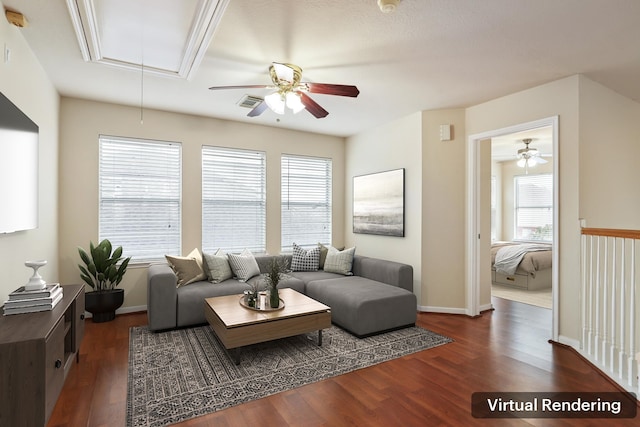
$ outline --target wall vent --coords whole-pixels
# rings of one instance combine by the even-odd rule
[[[253,108],[264,100],[263,98],[253,96],[249,95],[245,95],[237,104],[241,107],[253,109]]]

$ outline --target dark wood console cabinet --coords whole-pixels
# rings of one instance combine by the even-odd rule
[[[49,418],[74,360],[79,361],[79,348],[84,332],[84,285],[64,285],[63,290],[63,298],[52,311],[35,313],[0,316],[0,426],[44,426]]]

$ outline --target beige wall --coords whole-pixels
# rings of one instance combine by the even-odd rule
[[[589,79],[580,78],[580,149],[579,153],[580,165],[580,197],[579,216],[585,219],[588,227],[632,229],[640,230],[640,104],[618,94]]]
[[[462,109],[423,111],[422,156],[422,242],[422,297],[419,303],[422,309],[430,311],[452,311],[465,307],[464,273],[465,253],[465,153],[465,111]],[[452,125],[452,139],[448,141],[440,141],[440,125]]]
[[[47,282],[59,282],[57,241],[58,231],[58,110],[59,98],[56,91],[22,36],[21,29],[11,25],[4,19],[0,19],[0,47],[11,49],[10,61],[6,64],[0,55],[0,91],[25,113],[32,120],[39,126],[39,225],[37,229],[0,235],[0,268],[2,272],[0,283],[0,303],[6,300],[10,292],[25,284],[33,272],[23,264],[26,260],[45,259],[49,263],[38,271]],[[0,200],[0,209],[8,209],[11,207],[3,205]]]
[[[422,191],[421,160],[422,145],[421,140],[421,113],[416,113],[348,138],[346,146],[345,196],[345,244],[350,247],[355,245],[357,254],[382,258],[407,263],[414,267],[414,293],[420,298],[421,289],[423,288],[421,262],[421,195]],[[391,170],[405,168],[405,237],[394,237],[353,233],[352,214],[352,185],[354,176]]]
[[[136,108],[62,97],[60,117],[60,276],[64,283],[79,283],[77,246],[87,247],[90,240],[98,241],[98,138],[100,134],[181,142],[183,169],[182,248],[184,254],[201,245],[201,162],[200,151],[202,145],[214,145],[261,150],[267,152],[267,252],[280,253],[280,154],[285,153],[333,158],[333,243],[342,246],[344,239],[344,138],[328,136],[153,110],[144,110],[144,123],[140,124],[140,110]],[[146,306],[146,266],[131,266],[121,286],[125,291],[124,308]]]

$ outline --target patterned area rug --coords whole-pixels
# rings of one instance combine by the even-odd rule
[[[317,332],[245,347],[240,352],[241,364],[236,365],[218,341],[208,325],[159,333],[150,332],[146,327],[133,327],[130,331],[127,409],[127,426],[163,426],[178,422],[369,366],[409,354],[451,342],[448,338],[418,327],[407,328],[362,339],[357,338],[335,326],[323,331],[323,346],[317,346]]]

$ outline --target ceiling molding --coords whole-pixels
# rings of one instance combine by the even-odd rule
[[[66,0],[67,6],[83,59],[88,62],[93,62],[138,71],[144,68],[145,72],[163,76],[190,79],[199,66],[225,10],[230,0],[214,0],[167,2],[148,0]],[[121,43],[124,37],[129,43]],[[139,41],[137,47],[135,41],[136,37]]]

